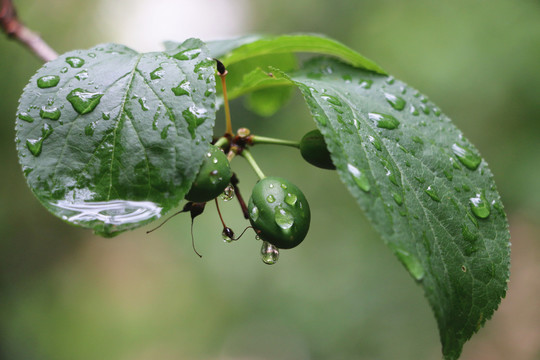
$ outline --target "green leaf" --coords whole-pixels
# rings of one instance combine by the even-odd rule
[[[265,55],[273,55],[291,53],[313,53],[334,56],[353,66],[385,74],[385,71],[372,61],[368,59],[351,49],[336,41],[320,35],[310,34],[293,34],[274,37],[265,37],[261,38],[255,37],[251,43],[249,38],[242,38],[234,40],[231,46],[226,46],[223,41],[219,43],[220,55],[220,60],[227,66],[254,57]],[[233,49],[233,45],[239,46]],[[226,53],[224,49],[230,50]]]
[[[55,215],[71,223],[91,228],[100,235],[112,236],[152,221],[177,205],[189,189],[201,164],[207,145],[211,138],[215,115],[215,91],[214,62],[207,59],[208,52],[200,40],[191,39],[165,52],[140,54],[124,46],[112,44],[103,45],[87,50],[72,51],[44,65],[32,78],[21,96],[17,121],[17,147],[21,164],[30,187],[42,204]]]
[[[298,85],[325,139],[340,177],[385,241],[412,276],[423,288],[437,319],[445,359],[458,359],[464,343],[489,319],[505,295],[509,273],[509,236],[507,220],[490,171],[474,147],[436,106],[424,96],[405,84],[392,78],[355,68],[331,59],[323,58],[312,61],[301,70],[291,75],[291,79]]]

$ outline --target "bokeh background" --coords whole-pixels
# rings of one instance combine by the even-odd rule
[[[310,168],[290,149],[256,147],[252,151],[267,174],[285,176],[302,188],[311,203],[313,218],[309,236],[300,248],[282,252],[278,265],[264,266],[259,257],[259,244],[251,234],[230,245],[221,241],[219,220],[213,205],[194,224],[196,245],[203,258],[199,260],[190,247],[189,216],[180,216],[148,236],[143,228],[108,240],[68,225],[48,213],[28,190],[16,157],[14,126],[17,100],[26,82],[42,64],[30,52],[0,35],[0,319],[0,358],[12,360],[100,360],[239,359],[441,359],[437,327],[422,290],[391,255],[333,172]],[[494,173],[509,218],[512,240],[512,273],[508,293],[492,320],[465,346],[462,359],[540,359],[540,188],[540,2],[535,0],[374,1],[280,0],[114,0],[15,0],[21,19],[60,53],[105,42],[120,42],[140,51],[160,50],[162,41],[198,37],[208,40],[252,33],[318,32],[333,37],[379,63],[384,69],[430,96],[479,149]],[[243,109],[241,100],[233,103],[234,126],[246,126],[263,135],[297,139],[314,127],[299,94],[272,118],[260,118]],[[247,197],[256,178],[241,158],[232,163],[241,180],[241,189]],[[246,226],[234,201],[222,205],[227,223],[238,232]]]

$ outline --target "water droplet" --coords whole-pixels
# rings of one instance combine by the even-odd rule
[[[404,109],[406,104],[406,101],[402,98],[398,96],[388,93],[384,93],[384,95],[388,103],[396,110],[400,111]]]
[[[87,55],[91,58],[95,58],[96,56],[96,54],[94,53],[90,53]]]
[[[256,241],[260,241],[261,239],[262,238],[258,235],[256,235],[255,238]]]
[[[66,57],[66,62],[73,68],[78,68],[82,67],[85,63],[86,62],[82,59],[78,57],[68,57],[67,59]]]
[[[490,214],[490,206],[483,195],[483,194],[478,193],[474,198],[469,198],[470,206],[471,210],[476,217],[483,219],[487,218]]]
[[[424,278],[425,274],[425,270],[420,261],[417,257],[404,250],[400,249],[395,249],[395,253],[398,258],[408,270],[415,280],[420,281]]]
[[[428,115],[430,112],[430,108],[424,104],[420,104],[420,108],[424,114]]]
[[[379,151],[383,150],[381,144],[379,140],[370,135],[368,137],[369,140],[375,148]]]
[[[65,73],[69,70],[68,69],[67,67],[63,67],[60,71],[61,73]]]
[[[96,92],[92,92],[78,88],[73,90],[68,94],[66,98],[72,105],[75,110],[81,115],[86,114],[92,112],[99,103],[103,93]]]
[[[332,95],[323,94],[321,97],[324,101],[325,100],[331,104],[339,107],[343,106],[342,102],[336,97]]]
[[[448,180],[448,181],[452,181],[453,179],[453,173],[451,171],[445,170],[444,169],[443,173]]]
[[[288,193],[285,197],[284,201],[288,204],[288,205],[293,206],[296,204],[297,200],[297,196],[294,194]]]
[[[40,111],[40,117],[44,119],[57,120],[60,118],[61,114],[60,110],[56,107],[51,107],[43,106]]]
[[[191,60],[196,58],[201,53],[201,49],[197,48],[193,49],[187,49],[179,52],[173,56],[175,59],[182,60]]]
[[[224,228],[222,232],[222,238],[226,243],[230,243],[234,240],[230,232],[232,231],[228,228]]]
[[[205,122],[207,118],[205,116],[207,110],[203,108],[199,108],[193,105],[189,108],[183,111],[182,114],[184,118],[188,124],[188,130],[190,133],[193,140],[196,136],[196,130],[199,126]]]
[[[251,211],[250,213],[250,217],[255,223],[258,219],[260,214],[259,215],[259,211],[258,207],[254,206]]]
[[[388,76],[387,80],[386,78],[386,83],[390,85],[394,84],[395,80],[396,79],[392,76]]]
[[[266,198],[266,201],[269,203],[273,203],[275,202],[275,198],[274,196],[270,194],[270,196],[269,194]]]
[[[427,186],[429,187],[425,190],[424,190],[426,194],[430,196],[430,198],[437,202],[441,202],[441,201],[440,197],[436,191],[432,186]]]
[[[102,119],[105,120],[109,120],[110,118],[110,113],[108,112],[103,112],[102,115]]]
[[[221,195],[221,199],[226,202],[231,200],[233,199],[235,195],[234,188],[232,185],[228,185],[225,189],[223,193]]]
[[[365,192],[369,192],[370,190],[370,185],[369,180],[366,175],[362,172],[356,167],[351,164],[348,164],[347,167],[349,172],[352,176],[355,182],[359,188]]]
[[[370,89],[373,83],[373,80],[367,79],[360,79],[359,82],[360,87],[364,88],[365,89]]]
[[[282,183],[281,186],[282,189],[287,189],[288,188],[287,185]]]
[[[400,194],[396,193],[393,193],[392,196],[397,205],[401,206],[403,203],[403,198]]]
[[[288,211],[285,209],[276,206],[275,210],[274,219],[276,223],[281,229],[286,230],[290,229],[294,224],[294,218],[292,214]]]
[[[42,146],[45,139],[49,137],[53,132],[53,130],[48,124],[44,124],[41,130],[41,135],[42,136],[37,139],[27,139],[26,144],[29,151],[35,156],[39,156],[42,150]]]
[[[206,90],[204,94],[205,97],[210,97],[213,93],[214,95],[214,90]]]
[[[279,257],[279,249],[266,241],[263,241],[263,243],[261,249],[261,254],[262,260],[265,264],[269,265],[273,265],[274,264],[278,261]]]
[[[392,129],[396,129],[400,123],[396,118],[392,116],[387,114],[377,113],[369,113],[368,115],[369,119],[373,121],[377,126],[377,127],[392,130]]]
[[[37,81],[37,86],[40,88],[47,88],[54,87],[59,83],[60,79],[60,77],[56,75],[45,75],[47,76],[40,77]]]
[[[163,78],[164,74],[164,69],[161,67],[159,67],[155,69],[150,73],[150,76],[151,80],[155,80]]]
[[[75,78],[81,81],[82,80],[84,80],[88,78],[88,76],[89,76],[87,71],[85,70],[84,70],[80,72],[75,75]]]
[[[453,152],[461,163],[469,169],[473,170],[477,169],[482,160],[479,156],[475,154],[469,149],[465,147],[456,144],[452,144],[452,150]]]
[[[422,144],[424,144],[424,142],[421,138],[417,136],[413,136],[412,139],[415,143]]]
[[[142,97],[141,99],[140,97],[138,101],[140,105],[142,110],[144,111],[148,111],[149,109],[149,108],[146,104],[146,98]]]
[[[85,127],[85,135],[90,136],[92,136],[94,133],[96,127],[96,123],[94,122],[93,122],[89,124]]]
[[[467,269],[465,265],[463,265],[462,264],[461,269],[463,272],[467,272]]]
[[[190,90],[190,82],[186,80],[183,80],[177,87],[171,88],[172,92],[177,96],[188,95],[190,95],[190,92],[187,90]]]
[[[34,120],[29,114],[25,112],[22,112],[18,114],[18,118],[22,120],[30,123],[34,122]]]
[[[410,109],[410,113],[415,116],[418,116],[419,114],[419,112],[417,108],[413,105],[411,105]]]
[[[169,128],[173,125],[171,124],[167,124],[162,130],[160,134],[162,140],[166,139],[168,136],[168,132]]]

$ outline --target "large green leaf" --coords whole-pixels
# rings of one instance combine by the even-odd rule
[[[506,217],[490,171],[473,146],[438,108],[424,96],[405,84],[392,78],[353,67],[331,59],[321,58],[311,62],[290,77],[301,90],[318,125],[325,138],[340,177],[394,253],[416,281],[421,284],[437,318],[445,359],[458,359],[464,342],[489,319],[505,294],[509,272],[509,235]]]
[[[54,214],[69,222],[94,229],[96,233],[107,236],[140,226],[155,219],[179,203],[189,189],[201,163],[212,133],[215,115],[215,83],[213,61],[207,59],[208,53],[201,40],[191,39],[176,47],[165,52],[140,54],[124,46],[111,44],[98,46],[89,50],[72,51],[44,65],[31,79],[20,100],[17,122],[17,145],[20,161],[30,187],[41,202]]]

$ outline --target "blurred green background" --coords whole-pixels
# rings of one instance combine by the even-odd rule
[[[283,157],[300,158],[292,149],[256,148],[252,151],[267,174],[285,176],[302,188],[312,207],[312,225],[307,240],[296,250],[283,251],[278,265],[266,266],[259,260],[259,243],[250,235],[230,245],[222,242],[216,209],[212,205],[193,225],[197,248],[204,256],[200,260],[191,249],[188,216],[180,216],[149,236],[141,229],[107,240],[66,224],[48,213],[28,190],[14,150],[14,123],[18,98],[26,82],[42,64],[24,48],[2,35],[0,39],[0,147],[3,174],[0,178],[0,358],[12,360],[159,359],[441,359],[437,327],[423,293],[386,248],[333,172],[315,169],[300,161],[282,162]],[[187,1],[161,0],[59,0],[41,1],[15,0],[21,19],[60,53],[105,42],[120,42],[140,51],[160,50],[162,41],[198,37],[209,40],[250,33],[319,32],[339,40],[379,63],[384,69],[431,97],[479,149],[492,168],[510,220],[512,240],[512,274],[508,293],[494,317],[465,347],[462,359],[540,359],[540,216],[540,2],[531,0],[379,1],[275,0],[209,0]],[[240,99],[232,107],[235,127],[246,126],[263,135],[296,139],[314,126],[298,93],[287,106],[271,118],[260,118],[244,110]],[[242,159],[232,162],[246,198],[256,178]],[[234,201],[222,205],[228,225],[238,232],[246,226]],[[222,131],[223,113],[219,113],[217,130]]]

